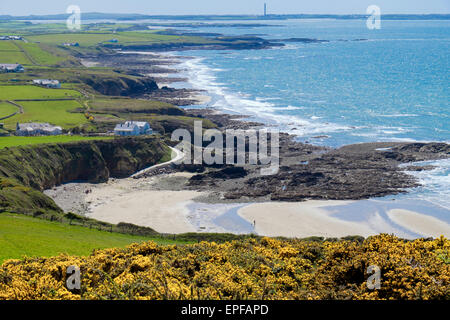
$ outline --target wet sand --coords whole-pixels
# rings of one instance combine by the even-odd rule
[[[429,216],[426,212],[438,210],[425,204],[411,202],[370,200],[348,201],[313,200],[301,202],[214,203],[212,193],[187,190],[183,190],[183,186],[193,173],[172,173],[139,179],[112,179],[106,183],[97,184],[79,183],[68,184],[46,191],[47,195],[51,196],[59,206],[68,211],[76,212],[98,220],[116,224],[120,222],[125,222],[152,228],[161,233],[210,232],[244,234],[254,233],[262,236],[300,238],[315,236],[330,237],[343,237],[351,235],[368,236],[384,233],[394,234],[400,237],[410,239],[422,237],[438,237],[442,235],[450,238],[450,227],[445,211]]]
[[[333,216],[322,207],[334,205],[344,205],[350,202],[342,201],[308,201],[299,203],[289,202],[272,202],[251,204],[242,208],[238,211],[239,215],[251,223],[256,222],[255,227],[255,231],[259,234],[273,237],[280,236],[294,238],[303,238],[312,236],[335,237],[342,237],[352,235],[368,236],[378,234],[366,222],[352,222],[346,221],[332,217]]]
[[[388,212],[388,215],[391,220],[405,228],[422,235],[425,237],[438,237],[441,235],[448,237],[450,234],[450,225],[443,221],[434,217],[422,214],[408,210],[400,209],[393,209]]]

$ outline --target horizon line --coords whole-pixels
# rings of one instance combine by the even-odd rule
[[[234,13],[232,14],[223,13],[205,14],[153,14],[131,13],[121,13],[90,11],[92,12],[82,12],[82,14],[93,14],[116,15],[130,15],[150,17],[159,17],[163,16],[168,17],[174,17],[179,16],[183,17],[196,16],[238,16],[251,16],[264,17],[264,14],[245,13],[239,14]],[[333,16],[368,16],[371,14],[359,13],[267,13],[266,16],[293,16],[297,15],[314,16],[330,15]],[[60,13],[52,13],[34,14],[20,15],[4,14],[0,14],[0,16],[20,17],[35,16],[35,17],[44,16],[71,15],[68,13],[62,12]],[[385,16],[394,15],[414,16],[412,15],[446,15],[450,16],[450,12],[448,13],[389,13],[381,14]]]

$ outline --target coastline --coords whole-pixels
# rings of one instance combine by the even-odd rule
[[[46,191],[63,209],[68,210],[73,200],[78,198],[79,212],[90,218],[115,224],[123,222],[151,228],[161,233],[176,234],[191,232],[204,233],[213,233],[256,234],[262,236],[294,238],[304,238],[316,236],[327,238],[339,238],[347,236],[361,236],[366,237],[384,233],[394,234],[405,239],[414,239],[420,237],[438,237],[442,235],[450,237],[450,222],[442,219],[444,215],[434,217],[426,214],[428,209],[432,209],[431,205],[425,203],[417,212],[407,206],[386,201],[376,201],[370,200],[354,201],[312,200],[298,202],[224,203],[205,202],[204,199],[211,195],[207,192],[191,191],[180,188],[168,191],[168,186],[182,185],[192,174],[179,172],[138,179],[112,179],[106,183],[96,184],[68,184]],[[365,214],[360,213],[361,208],[365,208]]]
[[[323,207],[351,204],[356,199],[366,199],[366,195],[358,196],[350,190],[347,200],[353,201],[316,200],[316,197],[328,198],[320,188],[313,192],[295,194],[287,193],[275,195],[279,198],[264,197],[257,199],[250,193],[245,193],[246,200],[235,196],[240,190],[225,194],[216,192],[224,186],[234,190],[237,185],[247,192],[245,182],[233,180],[228,187],[225,182],[217,188],[214,183],[206,179],[196,186],[188,185],[193,174],[177,173],[180,177],[185,178],[184,184],[174,188],[166,183],[159,184],[158,180],[171,179],[172,173],[156,177],[150,183],[147,179],[115,181],[102,185],[98,185],[80,202],[84,202],[90,218],[113,223],[126,222],[150,227],[161,233],[206,232],[256,233],[260,235],[272,236],[295,237],[299,238],[312,236],[337,237],[352,235],[370,236],[383,232],[390,232],[406,238],[413,238],[419,236],[440,236],[439,231],[449,236],[448,223],[412,210],[406,211],[390,210],[383,218],[376,214],[365,221],[357,218],[349,219],[339,219]],[[285,152],[284,164],[292,165],[299,162],[298,153],[302,156],[301,160],[306,163],[317,158],[316,152],[332,154],[329,158],[356,155],[342,164],[344,168],[356,161],[366,166],[367,156],[373,157],[373,163],[387,161],[377,169],[381,172],[387,169],[397,173],[391,166],[397,166],[402,160],[391,162],[383,158],[385,154],[391,157],[390,153],[394,148],[401,149],[409,144],[391,142],[358,144],[355,152],[355,145],[344,146],[342,151],[332,150],[305,144],[288,143],[294,136],[286,134],[285,140],[287,149],[298,148],[291,154]],[[226,128],[231,126],[248,127],[262,124],[248,122],[244,115],[228,115],[224,110],[195,108],[196,105],[203,107],[210,102],[212,98],[207,91],[199,92],[204,89],[180,88],[176,86],[167,91],[172,93],[179,89],[186,94],[184,98],[176,97],[179,106],[185,104],[188,112],[207,118],[215,117]],[[180,62],[175,55],[165,54],[165,60],[160,58],[159,54],[149,53],[156,60],[150,60],[155,73],[148,73],[157,79],[160,74],[158,86],[170,85],[187,76],[176,68],[172,68]],[[397,155],[405,159],[414,155],[420,157],[420,153],[410,149],[406,154],[398,153]],[[404,181],[397,186],[399,190],[406,187],[417,186],[404,177]],[[380,196],[396,193],[381,184]],[[257,189],[269,189],[266,184],[255,187]],[[365,175],[355,176],[354,184]],[[302,172],[301,178],[305,173],[303,167],[295,167]],[[307,165],[308,170],[315,170],[311,163]],[[329,163],[330,168],[334,168],[337,164]],[[147,189],[151,183],[154,189]],[[163,66],[157,64],[164,60]],[[257,226],[252,227],[254,220]],[[373,226],[378,223],[379,229]],[[425,155],[423,160],[429,160]],[[80,199],[80,195],[73,198]]]

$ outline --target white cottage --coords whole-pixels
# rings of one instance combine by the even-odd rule
[[[33,79],[33,84],[43,86],[49,88],[61,88],[61,85],[59,81],[58,80],[44,79],[35,79],[34,81]]]
[[[47,123],[17,123],[16,128],[16,135],[19,136],[27,136],[50,135],[61,135],[62,133],[62,128],[58,126],[54,126]]]
[[[148,122],[134,121],[126,121],[125,123],[121,124],[117,124],[114,130],[115,135],[126,136],[134,136],[150,134],[154,133]]]
[[[24,72],[24,67],[20,64],[0,64],[0,73],[17,73]]]

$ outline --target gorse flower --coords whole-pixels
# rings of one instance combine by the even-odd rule
[[[413,241],[407,241],[388,235],[380,235],[366,239],[363,243],[352,241],[331,241],[317,242],[301,240],[280,240],[265,238],[258,240],[235,241],[220,244],[205,242],[193,245],[177,246],[159,246],[153,242],[132,245],[124,249],[108,249],[94,252],[90,257],[74,257],[63,255],[50,258],[27,258],[22,261],[9,260],[0,267],[0,299],[200,299],[450,299],[450,293],[450,241],[443,237],[433,240],[420,239]],[[66,288],[67,268],[73,264],[81,269],[81,289],[74,293]],[[378,266],[381,272],[381,289],[371,291],[366,283],[369,276],[367,268],[374,265]]]

